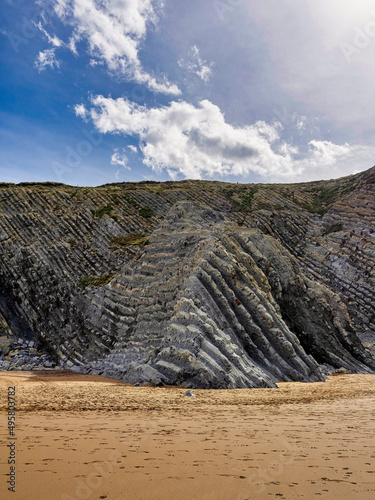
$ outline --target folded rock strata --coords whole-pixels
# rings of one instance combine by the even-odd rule
[[[366,172],[338,180],[296,185],[247,186],[193,181],[110,185],[97,188],[78,188],[48,184],[0,186],[0,323],[3,346],[0,369],[40,366],[12,353],[12,341],[22,351],[23,342],[34,342],[48,367],[58,365],[86,373],[98,373],[136,384],[176,384],[194,388],[274,387],[278,381],[312,381],[325,380],[321,365],[350,372],[371,373],[375,367],[371,349],[374,343],[375,172],[374,168]]]

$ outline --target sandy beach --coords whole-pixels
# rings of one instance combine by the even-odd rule
[[[282,499],[354,499],[369,500],[375,498],[375,377],[370,375],[334,375],[324,384],[280,383],[278,389],[228,390],[194,390],[195,397],[186,397],[184,388],[134,387],[101,377],[78,375],[68,371],[52,372],[0,372],[0,412],[1,423],[0,456],[0,497],[26,500],[82,500],[86,499],[169,500],[205,499],[209,500]],[[7,422],[8,389],[11,385],[16,387],[16,429],[15,433],[16,493],[7,490],[9,445]]]

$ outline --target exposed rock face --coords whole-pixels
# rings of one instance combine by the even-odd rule
[[[334,370],[367,373],[375,370],[375,362],[370,350],[375,338],[375,304],[373,293],[375,282],[375,168],[366,172],[335,181],[309,183],[297,185],[251,186],[194,181],[108,185],[98,188],[76,188],[60,185],[36,185],[0,186],[0,329],[1,369],[41,367],[34,362],[34,347],[21,342],[33,341],[43,355],[44,366],[60,365],[85,372],[100,373],[132,383],[181,384],[187,387],[273,387],[277,381],[324,381],[323,364]],[[360,342],[366,338],[367,348]]]

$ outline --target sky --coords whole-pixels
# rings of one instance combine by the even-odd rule
[[[0,182],[52,181],[81,186],[93,186],[114,182],[153,180],[205,179],[246,183],[298,182],[336,178],[366,170],[375,164],[374,86],[375,74],[375,3],[367,0],[264,0],[69,0],[2,0],[0,7]]]

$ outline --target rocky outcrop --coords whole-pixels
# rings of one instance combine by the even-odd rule
[[[375,277],[375,168],[367,172],[339,180],[292,185],[235,185],[197,181],[108,185],[97,188],[77,188],[61,185],[0,185],[0,307],[3,344],[0,369],[63,366],[87,373],[100,373],[132,383],[177,384],[189,387],[274,387],[277,381],[322,381],[327,370],[370,373],[375,367],[371,349],[375,335],[373,293]],[[44,355],[40,364],[34,364],[34,346]]]

